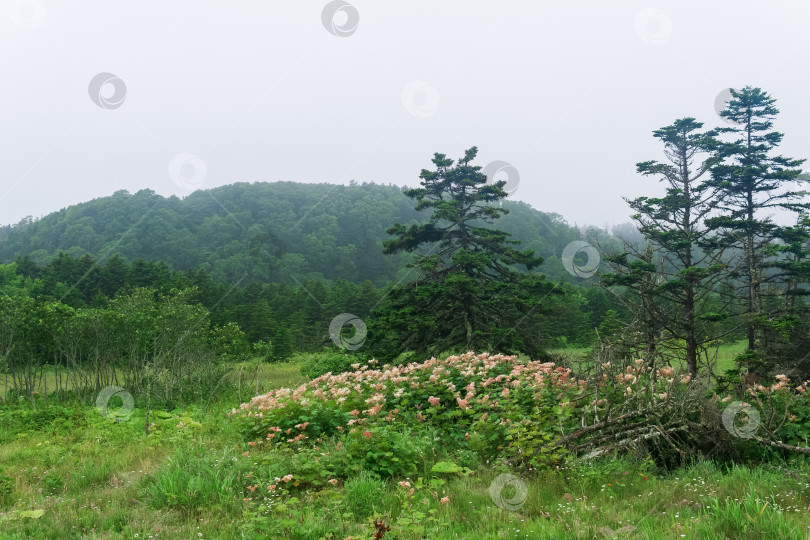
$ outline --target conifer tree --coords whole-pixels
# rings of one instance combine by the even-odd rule
[[[384,243],[384,253],[395,254],[403,251],[414,254],[415,278],[393,288],[385,302],[374,314],[370,337],[373,352],[380,358],[391,357],[407,350],[437,354],[447,350],[474,350],[496,352],[523,352],[533,357],[542,356],[543,338],[534,323],[543,314],[543,299],[556,288],[540,274],[533,272],[544,260],[531,250],[518,251],[508,233],[491,227],[494,222],[509,211],[498,204],[507,194],[504,190],[505,181],[490,182],[479,166],[473,164],[478,149],[472,146],[457,163],[438,152],[432,160],[436,170],[421,170],[421,187],[404,191],[408,197],[415,200],[417,210],[432,212],[426,222],[412,225],[396,224],[387,231],[393,238]]]
[[[747,333],[749,355],[753,360],[758,356],[757,329],[768,316],[763,310],[763,286],[772,282],[774,275],[766,272],[774,254],[773,244],[779,233],[779,227],[771,218],[776,211],[801,213],[810,207],[805,200],[805,193],[796,187],[804,160],[785,157],[775,153],[784,135],[773,129],[773,121],[779,112],[775,105],[776,100],[761,89],[747,86],[739,91],[731,90],[732,97],[720,115],[735,125],[717,130],[732,137],[718,147],[718,154],[724,161],[712,168],[712,187],[718,190],[720,201],[717,215],[707,220],[707,224],[719,233],[716,247],[740,253],[739,262],[732,276],[742,280],[737,294],[744,302],[743,311]]]

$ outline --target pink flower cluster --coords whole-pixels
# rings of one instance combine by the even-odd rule
[[[411,395],[428,395],[425,405],[436,408],[456,406],[465,411],[498,408],[502,399],[508,399],[512,391],[524,387],[535,393],[545,389],[553,389],[558,393],[584,390],[587,382],[573,379],[569,369],[547,362],[519,360],[516,356],[468,353],[443,359],[431,358],[425,362],[396,366],[387,365],[379,367],[374,366],[375,362],[357,366],[356,370],[337,374],[328,373],[294,389],[282,388],[255,397],[248,403],[243,403],[239,410],[233,409],[230,414],[259,419],[269,411],[278,411],[293,403],[303,406],[310,406],[319,402],[335,404],[340,407],[344,404],[367,404],[370,408],[362,410],[356,408],[347,412],[354,418],[348,422],[349,426],[364,424],[366,420],[387,410],[385,420],[392,421],[399,401]],[[443,402],[441,396],[449,394],[455,402]],[[459,381],[459,374],[463,381],[458,390],[452,380]],[[418,410],[417,415],[418,421],[425,421],[425,416]],[[305,423],[295,426],[302,429],[306,427]],[[421,404],[415,407],[427,412]],[[269,433],[267,438],[272,440],[274,433]]]

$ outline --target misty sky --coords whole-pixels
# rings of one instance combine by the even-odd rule
[[[623,196],[648,195],[658,183],[635,174],[635,162],[664,157],[650,131],[689,115],[713,127],[722,124],[715,112],[715,98],[725,87],[760,86],[777,98],[781,114],[775,126],[786,134],[782,154],[810,158],[810,104],[807,97],[810,3],[801,1],[609,2],[354,0],[342,7],[323,0],[265,1],[5,2],[7,9],[0,13],[0,224],[12,223],[120,190],[152,189],[163,195],[187,195],[194,187],[209,188],[239,181],[368,182],[414,185],[435,151],[457,159],[468,146],[479,146],[479,165],[498,160],[511,164],[520,176],[513,198],[564,216],[569,223],[602,225],[629,221]]]

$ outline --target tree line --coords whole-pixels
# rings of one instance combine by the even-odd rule
[[[697,374],[699,362],[713,345],[739,328],[746,338],[747,350],[738,360],[742,371],[756,377],[778,369],[800,374],[810,372],[806,364],[810,326],[807,322],[810,273],[807,193],[802,187],[807,181],[800,168],[804,161],[777,153],[784,135],[772,127],[778,112],[774,98],[759,88],[751,87],[731,91],[731,98],[720,115],[729,125],[709,130],[692,117],[680,119],[652,133],[662,144],[666,160],[639,162],[637,172],[663,182],[666,189],[664,196],[626,199],[634,213],[632,217],[647,241],[644,247],[625,244],[625,249],[605,257],[613,273],[604,275],[603,284],[614,287],[635,315],[636,329],[648,354],[657,355],[663,342],[683,355],[691,374]]]
[[[138,260],[163,261],[176,270],[205,270],[215,281],[230,282],[295,283],[294,279],[346,280],[359,283],[369,279],[378,289],[407,275],[408,255],[385,255],[382,250],[386,230],[393,222],[417,223],[425,216],[411,206],[401,187],[366,183],[345,186],[288,182],[267,183],[237,183],[191,194],[183,199],[163,197],[148,189],[133,194],[123,191],[69,207],[39,219],[27,218],[13,226],[0,227],[0,262],[8,263],[27,255],[40,266],[62,252],[79,259],[86,254],[103,261],[116,254],[128,262]],[[546,272],[552,279],[573,282],[557,259],[566,244],[580,237],[580,230],[567,224],[559,215],[540,212],[521,202],[504,201],[510,211],[501,224],[521,242],[547,258]]]
[[[730,125],[707,130],[695,118],[687,117],[654,131],[653,136],[661,142],[666,160],[638,162],[636,172],[664,183],[665,195],[625,198],[643,240],[624,239],[619,247],[596,241],[605,263],[597,275],[598,283],[622,309],[606,311],[599,343],[617,348],[621,356],[639,354],[653,365],[684,359],[690,375],[697,375],[700,363],[708,367],[711,351],[724,341],[745,336],[747,351],[737,359],[740,370],[753,377],[779,369],[810,374],[810,325],[807,318],[810,275],[810,204],[801,185],[807,181],[800,168],[804,160],[782,156],[776,151],[784,136],[772,127],[778,112],[774,98],[757,87],[731,91],[731,98],[720,115]],[[440,351],[453,348],[529,354],[532,358],[543,358],[546,347],[539,329],[552,316],[557,300],[565,292],[542,275],[543,258],[493,225],[510,211],[498,204],[506,195],[503,182],[491,182],[473,162],[478,150],[473,146],[457,162],[435,153],[432,170],[422,170],[421,187],[405,191],[417,210],[433,212],[422,224],[396,224],[387,231],[393,237],[383,244],[386,254],[413,253],[416,279],[396,286],[375,319],[374,347],[378,355],[391,358],[408,350]],[[783,224],[773,220],[777,211]]]

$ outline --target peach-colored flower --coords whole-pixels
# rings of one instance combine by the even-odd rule
[[[430,405],[435,406],[437,406],[440,402],[440,398],[432,396],[430,396],[428,402],[429,400]]]
[[[364,431],[362,435],[362,436],[366,438],[371,439],[373,435],[372,432],[368,431]]]
[[[449,502],[449,498],[447,497],[442,497],[440,501],[443,505],[447,504]]]
[[[333,485],[336,485],[338,483],[338,479],[336,479],[332,478],[334,479],[329,479],[328,482],[329,483]]]

